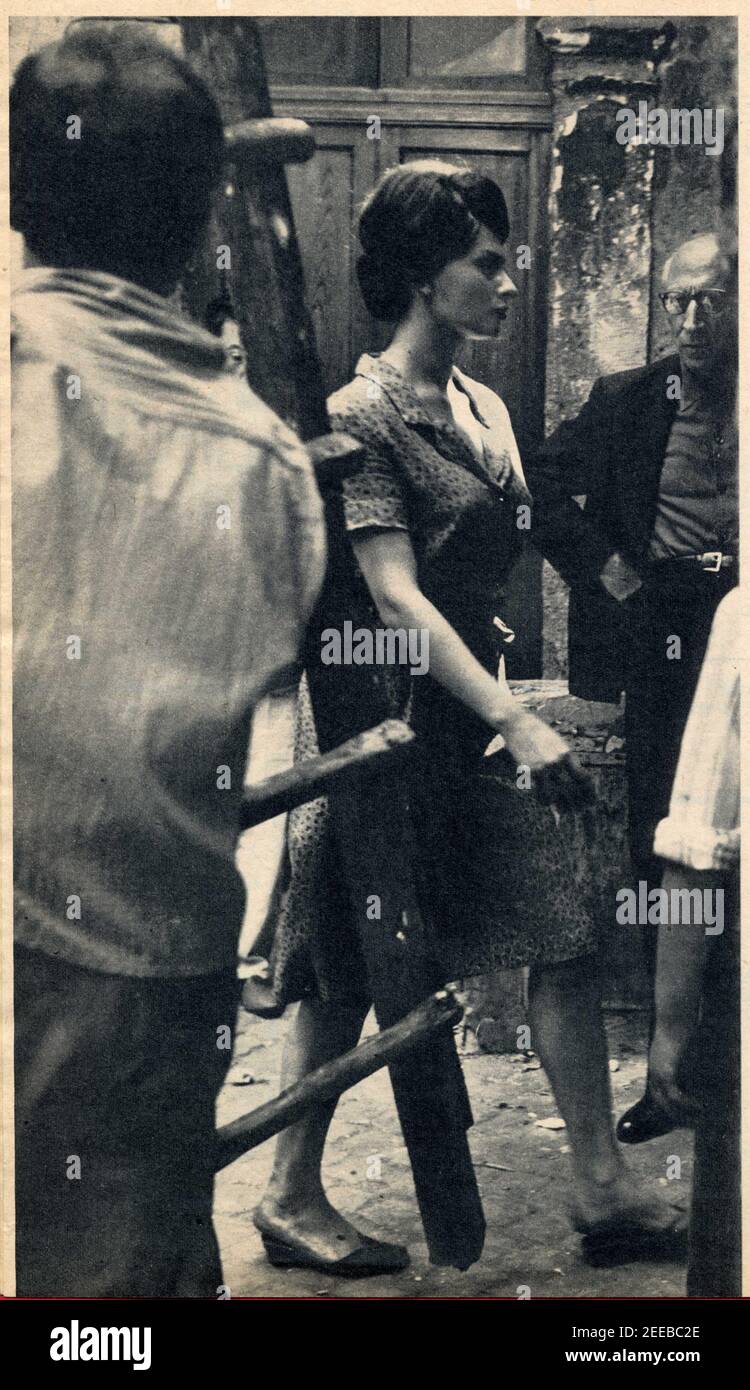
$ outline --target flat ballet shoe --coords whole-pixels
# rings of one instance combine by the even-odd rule
[[[337,1260],[322,1259],[301,1243],[290,1243],[273,1236],[260,1233],[268,1261],[276,1267],[305,1268],[345,1277],[363,1277],[392,1272],[398,1272],[406,1268],[410,1262],[408,1251],[403,1246],[380,1241],[358,1232],[361,1243],[355,1250]]]
[[[241,995],[241,1004],[243,1009],[265,1019],[273,1019],[280,1018],[285,1010],[285,1006],[278,1004],[270,984],[256,977],[250,977],[244,980]]]

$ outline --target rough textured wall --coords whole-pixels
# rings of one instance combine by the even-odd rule
[[[656,57],[664,41],[660,21],[586,20],[540,20],[537,31],[551,53],[554,112],[554,139],[549,197],[550,255],[545,420],[547,433],[582,406],[596,377],[645,361],[648,340],[651,261],[650,210],[654,151],[647,145],[621,144],[615,139],[617,112],[624,106],[637,107],[638,100],[653,100],[656,89]],[[546,563],[543,578],[544,632],[544,675],[557,678],[567,672],[567,587]]]
[[[721,198],[722,158],[706,154],[701,146],[690,144],[655,148],[653,183],[652,229],[654,267],[649,357],[657,358],[669,350],[669,330],[658,299],[660,268],[675,246],[690,235],[718,227]],[[667,56],[659,66],[659,105],[667,109],[724,108],[726,135],[736,114],[737,20],[729,16],[676,20]]]

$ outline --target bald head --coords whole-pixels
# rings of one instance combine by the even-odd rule
[[[719,277],[716,281],[716,287],[720,287],[720,282],[728,281],[732,273],[732,259],[723,248],[719,236],[712,232],[706,232],[692,237],[681,244],[665,263],[662,272],[662,289],[667,290],[675,288],[672,282],[673,278],[714,273]]]
[[[731,255],[719,236],[713,232],[704,232],[683,242],[665,263],[661,279],[662,295],[669,295],[665,307],[683,368],[697,375],[707,375],[726,368],[736,358],[736,258]]]

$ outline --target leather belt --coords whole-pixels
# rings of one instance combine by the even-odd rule
[[[679,555],[666,558],[662,563],[678,562],[683,563],[691,563],[699,566],[706,573],[718,573],[722,568],[727,568],[736,563],[736,557],[719,551],[710,551],[702,554],[688,555]]]

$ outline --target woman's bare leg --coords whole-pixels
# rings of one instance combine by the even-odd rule
[[[362,1243],[355,1229],[329,1202],[322,1185],[321,1166],[325,1143],[336,1105],[336,1100],[311,1108],[300,1121],[281,1132],[277,1140],[272,1174],[268,1188],[255,1214],[256,1225],[264,1233],[284,1239],[301,1241],[322,1260],[336,1260],[349,1254]],[[312,1071],[356,1046],[368,1008],[330,1007],[312,999],[298,1004],[285,1044],[281,1081],[282,1087],[291,1086]]]
[[[529,983],[529,1008],[533,1046],[545,1068],[561,1115],[566,1124],[571,1145],[578,1211],[586,1222],[593,1222],[634,1206],[642,1209],[644,1221],[653,1226],[669,1226],[674,1219],[674,1210],[661,1196],[646,1196],[626,1166],[614,1134],[607,1047],[601,1008],[600,988],[594,958],[588,957],[579,960],[532,968]]]

